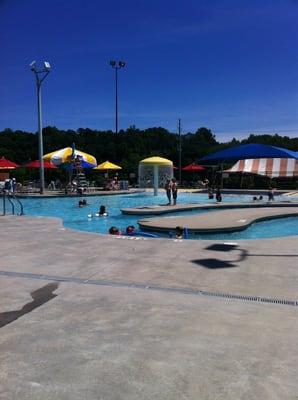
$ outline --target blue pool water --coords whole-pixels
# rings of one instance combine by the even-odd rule
[[[64,225],[68,228],[96,233],[107,233],[110,226],[115,226],[124,231],[128,225],[138,226],[137,221],[145,217],[141,216],[123,215],[120,210],[124,208],[166,203],[166,199],[163,193],[156,197],[149,193],[141,193],[141,194],[97,196],[87,198],[88,206],[80,208],[77,205],[79,198],[65,198],[22,199],[26,215],[57,217],[63,219]],[[298,235],[298,219],[293,217],[276,220],[267,221],[256,223],[243,231],[233,233],[219,234],[193,235],[192,238],[203,239],[220,239],[227,240],[265,238],[263,237],[277,237],[293,235]],[[179,203],[214,203],[214,200],[209,200],[205,194],[185,193],[179,193]],[[252,195],[224,195],[224,201],[228,202],[251,201]],[[88,218],[88,214],[94,214],[98,212],[100,205],[105,205],[109,214],[108,217],[98,217]],[[199,211],[198,210],[179,213],[171,213],[171,216],[196,214],[206,212],[213,212],[205,210]]]

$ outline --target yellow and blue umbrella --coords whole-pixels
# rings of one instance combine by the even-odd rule
[[[83,168],[94,168],[97,164],[96,158],[93,156],[84,152],[78,150],[73,147],[67,147],[47,154],[43,156],[44,160],[48,161],[57,166],[66,166],[73,165],[77,158],[80,162],[80,166]]]

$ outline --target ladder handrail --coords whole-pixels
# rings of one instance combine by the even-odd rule
[[[14,216],[15,212],[15,209],[14,204],[9,195],[7,195],[8,201],[10,202],[12,209],[12,213]]]
[[[20,208],[21,210],[19,215],[24,215],[23,206],[22,202],[14,195],[12,195],[13,199],[17,201],[17,202],[20,206]]]
[[[5,194],[4,190],[0,193],[2,193],[3,203],[3,210],[2,214],[3,216],[6,215],[6,205],[5,198]]]
[[[8,193],[4,190],[0,192],[1,196],[2,194],[3,204],[3,210],[2,214],[3,216],[6,215],[6,197],[11,205],[12,210],[12,214],[15,215],[15,205],[13,201],[14,200],[19,204],[20,208],[20,214],[18,215],[24,215],[24,210],[22,202],[12,193]]]

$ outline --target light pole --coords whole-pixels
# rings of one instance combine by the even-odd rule
[[[123,61],[117,61],[111,60],[110,63],[111,67],[115,69],[115,132],[118,133],[118,70],[125,67],[126,63]]]
[[[30,62],[30,67],[31,71],[35,74],[37,90],[37,94],[38,116],[38,147],[39,157],[40,189],[40,194],[43,194],[45,185],[44,180],[44,172],[43,151],[43,140],[42,127],[41,92],[41,85],[42,83],[49,73],[51,68],[49,62],[44,62],[43,68],[39,69],[37,68],[36,61]]]
[[[179,183],[181,187],[182,179],[181,173],[182,169],[182,162],[181,164],[182,158],[182,150],[181,133],[181,120],[179,117],[178,122],[178,126],[179,144]]]

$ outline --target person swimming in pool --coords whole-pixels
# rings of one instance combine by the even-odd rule
[[[114,235],[121,235],[121,233],[119,229],[117,227],[113,226],[111,228],[110,226],[109,233],[109,234]]]
[[[103,217],[108,216],[108,212],[106,211],[106,207],[103,205],[100,206],[99,214],[98,212],[99,216]]]
[[[183,227],[179,226],[178,225],[175,229],[175,238],[178,239],[182,239],[183,237]]]
[[[81,207],[87,206],[87,203],[86,199],[82,199],[84,200],[79,200],[78,206]]]
[[[128,225],[130,226],[127,226],[126,230],[126,234],[131,235],[135,234],[136,233],[136,229],[135,228],[133,225]]]

